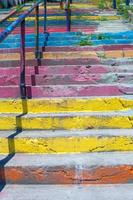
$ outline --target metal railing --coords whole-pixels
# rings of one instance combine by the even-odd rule
[[[26,17],[28,17],[31,12],[35,9],[35,44],[35,58],[36,58],[38,62],[40,58],[39,45],[39,4],[42,2],[39,0],[28,10],[26,12],[19,16],[17,20],[15,21],[10,25],[2,32],[0,34],[0,43],[2,43],[7,37],[8,36],[16,29],[19,24],[20,26],[20,33],[21,37],[20,44],[20,94],[22,99],[26,99],[27,97],[26,91],[25,74],[26,59],[25,52],[25,29],[26,29],[25,25],[25,21]]]
[[[72,1],[70,0],[66,0],[65,8],[66,16],[66,25],[67,31],[71,31],[71,6],[70,5]]]

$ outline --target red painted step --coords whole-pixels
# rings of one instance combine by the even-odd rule
[[[71,27],[71,31],[76,32],[80,31],[83,32],[90,33],[90,34],[95,32],[97,28],[96,26],[92,25],[90,27],[82,26],[73,26]],[[54,32],[65,32],[67,31],[66,26],[49,26],[48,25],[47,30],[49,33]],[[35,32],[35,28],[33,27],[26,27],[26,34],[31,34]],[[12,33],[13,34],[20,34],[20,28],[16,28]],[[42,33],[44,32],[44,28],[43,26],[39,28],[39,32]],[[0,32],[1,32],[5,29],[0,28]]]

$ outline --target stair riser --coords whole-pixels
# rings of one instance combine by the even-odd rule
[[[23,135],[23,137],[19,136],[19,134],[18,133],[17,138],[0,138],[0,145],[1,143],[0,150],[1,154],[25,153],[36,154],[59,154],[80,153],[106,152],[119,151],[117,152],[125,151],[123,152],[129,151],[133,151],[133,146],[132,142],[133,138],[132,136],[89,136],[88,137],[84,135],[79,137],[75,136],[70,136],[64,137],[66,136],[58,137],[47,137],[45,139],[45,135],[43,135],[39,137],[35,136],[33,138],[32,134],[27,137]]]
[[[120,40],[107,40],[99,41],[101,40],[97,41],[99,40],[95,41],[92,41],[90,46],[105,45],[114,45],[114,44],[116,45],[121,44],[119,45],[126,44],[131,44],[131,45],[133,44],[133,40],[128,39],[130,40],[118,39]],[[85,46],[80,43],[80,39],[79,41],[77,40],[59,41],[52,41],[52,40],[47,42],[47,46],[57,46],[55,47],[62,46],[80,46],[78,45]],[[9,49],[16,48],[20,48],[20,42],[16,41],[14,41],[14,43],[9,41],[9,42],[6,41],[4,42],[0,45],[0,49],[7,48],[11,48]],[[31,42],[26,42],[26,47],[35,47],[35,41]],[[39,42],[39,46],[43,47],[45,45],[42,39]],[[88,46],[90,45],[85,45]]]
[[[68,59],[64,59],[60,60],[61,59],[56,60],[52,59],[43,59],[41,60],[41,64],[44,66],[49,66],[64,65],[62,66],[67,65],[86,65],[90,64],[88,65],[94,64],[92,65],[100,64],[100,60],[96,58],[90,58],[86,59],[69,59],[69,63],[68,64]],[[12,60],[13,61],[8,60],[10,61],[4,61],[4,60],[0,62],[0,67],[16,67],[20,66],[20,61],[16,61]],[[36,60],[26,60],[26,65],[29,66],[36,66],[37,64]]]
[[[71,27],[71,31],[75,31],[80,32],[78,31],[84,32],[90,34],[95,33],[97,29],[97,27],[95,26],[85,27],[87,26],[79,26],[81,25],[75,26],[74,25]],[[59,25],[55,26],[54,25],[52,26],[48,26],[47,31],[48,32],[52,33],[55,32],[62,32],[60,33],[64,32],[63,33],[67,31],[66,25],[58,26]],[[34,33],[35,29],[33,26],[33,28],[28,26],[26,29],[26,34],[30,34]],[[14,34],[18,34],[20,33],[20,29],[17,29],[17,28],[11,33]],[[42,34],[44,32],[44,28],[42,27],[41,26],[39,30]],[[2,32],[2,29],[1,30]]]
[[[82,97],[101,96],[113,96],[132,95],[133,93],[133,87],[129,86],[130,85],[126,86],[120,85],[121,86],[115,85],[102,85],[104,86],[96,85],[85,86],[83,85],[80,86],[76,85],[77,86],[73,85],[68,86],[62,85],[52,86],[48,85],[50,86],[27,86],[27,92],[28,98],[41,98],[46,97],[44,98],[51,97]],[[20,98],[20,91],[19,87],[15,86],[6,86],[4,87],[0,86],[0,98]]]
[[[98,168],[96,167],[88,169],[87,170],[86,166],[81,166],[81,168],[78,168],[78,166],[68,167],[64,166],[58,167],[53,167],[55,168],[49,167],[43,168],[42,166],[36,167],[26,167],[28,168],[20,167],[5,167],[4,171],[5,179],[6,183],[9,184],[107,184],[132,183],[133,181],[133,166],[126,165],[120,166],[112,166],[100,167]],[[0,171],[2,175],[2,169]]]
[[[84,51],[109,51],[118,50],[123,51],[121,50],[126,51],[133,51],[133,45],[129,44],[130,45],[126,44],[122,44],[124,45],[112,45],[96,46],[66,46],[68,47],[64,46],[60,46],[62,47],[57,46],[56,48],[56,46],[52,46],[50,47],[46,46],[42,48],[44,50],[42,51],[49,52],[74,52],[81,51],[79,52]],[[11,48],[10,51],[10,53],[20,53],[19,49],[13,48]],[[34,48],[30,47],[26,49],[26,52],[34,52]],[[4,54],[6,53],[6,49],[4,50],[5,49],[0,49],[0,54]]]
[[[118,73],[120,76],[123,72],[126,77],[126,73],[133,73],[132,65],[122,66],[110,66],[90,65],[91,66],[83,65],[67,65],[67,67],[62,65],[63,66],[58,66],[50,66],[28,67],[27,65],[26,70],[26,75],[30,76],[31,75],[43,74],[43,76],[47,75],[48,76],[59,75],[63,76],[67,75],[72,76],[77,76],[81,73],[83,77],[84,75],[93,76],[90,74],[97,74],[97,76],[100,76],[100,74],[116,73]],[[1,76],[8,76],[10,77],[14,75],[15,76],[20,76],[20,68],[18,67],[1,67]]]
[[[72,22],[78,20],[78,22],[82,21],[83,19],[86,23],[86,21],[104,21],[115,20],[119,20],[120,18],[120,16],[104,16],[106,15],[100,16],[84,16],[82,15],[74,16],[73,15],[71,16]],[[66,16],[65,15],[63,16],[47,16],[47,21],[48,23],[53,20],[57,21],[59,20],[61,21],[66,20]],[[31,22],[31,23],[35,21],[35,17],[30,17],[32,16],[26,18],[26,22]],[[10,22],[12,22],[16,20],[18,18],[13,17],[11,18],[10,18],[4,23],[7,24]],[[39,16],[39,21],[42,22],[44,21],[44,17]]]
[[[105,112],[116,111],[126,111],[132,109],[133,109],[133,102],[132,98],[130,99],[123,98],[117,97],[111,97],[105,98],[101,97],[103,98],[87,98],[89,99],[83,98],[77,98],[79,99],[71,98],[68,99],[64,98],[60,98],[48,99],[50,98],[44,99],[22,100],[21,99],[15,100],[14,99],[10,100],[1,100],[0,103],[0,113],[23,113],[25,109],[29,112],[27,113],[33,113],[37,114],[42,113],[57,113],[62,112],[66,113],[71,112],[86,112],[101,111]]]
[[[14,117],[7,116],[5,115],[0,117],[0,130],[15,130],[17,126],[17,128],[21,128],[29,130],[78,130],[99,129],[119,128],[127,128],[132,129],[133,127],[133,119],[132,121],[133,116],[123,116],[103,116],[102,114],[99,116],[82,116],[79,115],[75,116],[66,116],[62,114],[61,116],[57,116],[39,117],[36,116],[35,118],[29,116],[28,118]],[[2,149],[1,153],[4,153]],[[74,143],[73,142],[72,140],[72,146]],[[21,143],[20,147],[23,146]],[[9,149],[5,150],[8,151],[8,150]]]
[[[114,84],[118,83],[123,84],[133,84],[133,75],[129,75],[121,74],[120,75],[114,74],[107,74],[101,75],[103,74],[95,75],[97,74],[92,75],[86,74],[76,74],[72,76],[70,75],[57,76],[53,75],[49,76],[45,75],[44,76],[38,75],[34,76],[33,74],[30,79],[30,77],[26,77],[26,84],[35,85],[68,85],[77,84],[75,85],[81,84],[79,85],[86,84],[97,84],[97,85],[101,83],[102,84]],[[1,87],[3,85],[11,85],[11,84],[13,81],[14,85],[18,85],[18,81],[19,79],[17,78],[13,80],[9,80],[9,82],[4,79],[1,78],[0,83]]]
[[[40,76],[42,75],[36,75],[26,76],[26,85],[36,86],[43,85],[41,86],[50,85],[76,85],[96,84],[114,84],[118,83],[125,84],[133,84],[133,75],[129,75],[121,74],[120,75],[116,74],[98,74],[100,75],[92,74],[93,75],[85,74],[76,74],[74,75],[52,75],[50,76],[46,75]],[[16,85],[17,87],[20,83],[20,79],[19,76],[0,76],[0,86],[12,86]]]
[[[133,51],[131,50],[125,50],[123,51],[117,50],[113,51],[105,51],[101,52],[89,51],[73,52],[75,51],[69,52],[43,52],[43,59],[41,60],[45,59],[45,61],[49,60],[54,61],[54,60],[58,62],[62,60],[64,60],[62,61],[68,60],[67,65],[72,63],[70,62],[74,60],[75,60],[75,63],[73,64],[77,64],[76,62],[79,60],[81,60],[78,64],[81,64],[82,61],[92,59],[96,59],[100,61],[101,58],[105,58],[103,59],[110,58],[128,58],[133,57]],[[15,61],[20,60],[20,54],[18,53],[9,53],[5,54],[0,54],[0,57],[1,63],[6,61],[10,61],[12,63],[11,61]],[[27,52],[26,55],[26,60],[30,60],[35,59],[35,53],[33,52]]]

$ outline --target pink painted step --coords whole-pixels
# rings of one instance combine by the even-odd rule
[[[111,96],[122,95],[130,93],[131,95],[131,91],[133,94],[133,87],[131,88],[125,87],[121,87],[117,85],[113,85],[108,86],[106,85],[96,86],[92,85],[86,86],[82,85],[78,86],[77,85],[69,86],[60,85],[56,86],[34,86],[31,88],[30,86],[28,89],[29,95],[34,98],[35,97],[72,97],[76,97],[85,96],[83,97],[92,96]]]
[[[57,52],[57,51],[61,52],[65,51],[63,52],[75,51],[73,52],[78,51],[103,51],[120,50],[133,50],[133,45],[126,45],[122,44],[124,45],[112,45],[96,46],[71,46],[65,47],[67,46],[58,47],[52,46],[54,47],[50,46],[42,47],[42,51],[49,52]],[[20,49],[10,49],[10,53],[20,53]],[[27,47],[29,48],[26,48],[26,52],[34,52],[35,50],[35,49],[31,47]],[[7,53],[7,49],[0,49],[0,54],[4,54]]]
[[[97,47],[93,46],[76,46],[70,47],[72,46],[64,47],[66,46],[62,47],[54,47],[54,46],[42,48],[43,50],[44,51],[49,52],[62,51],[60,52],[65,51],[65,52],[74,51],[104,51],[119,50],[133,50],[133,45],[103,45],[101,46],[95,46]]]
[[[34,98],[53,97],[78,97],[85,96],[83,97],[94,96],[106,96],[133,95],[133,87],[130,87],[126,85],[125,86],[121,86],[116,84],[117,85],[88,85],[90,86],[82,85],[67,85],[47,86],[27,86],[27,89],[29,98]],[[15,86],[0,86],[0,98],[19,98],[20,96],[20,91],[19,87]]]
[[[98,85],[99,83],[108,84],[120,83],[122,84],[126,83],[130,84],[133,83],[133,74],[128,75],[124,74],[111,74],[113,73],[105,74],[91,74],[83,73],[85,74],[80,73],[79,74],[67,75],[32,75],[31,79],[32,85],[68,85],[79,84],[77,85],[87,84],[85,85],[92,84],[96,84]],[[29,83],[30,85],[30,78],[26,77],[27,83],[27,84]],[[1,86],[1,81],[0,84]]]
[[[132,65],[126,66],[115,66],[97,65],[58,65],[56,66],[45,66],[33,67],[27,66],[26,69],[26,75],[32,75],[36,74],[47,75],[70,75],[85,74],[87,75],[92,74],[96,74],[113,73],[111,72],[120,73],[133,73],[133,67]],[[19,76],[20,72],[20,67],[6,67],[8,68],[2,67],[4,68],[0,68],[1,76]]]

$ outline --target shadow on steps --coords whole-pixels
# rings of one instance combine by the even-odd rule
[[[22,114],[21,114],[17,116],[16,117],[16,128],[15,132],[8,137],[8,145],[9,153],[4,159],[0,160],[0,193],[4,187],[5,187],[6,183],[5,166],[14,156],[15,154],[15,147],[14,138],[22,132],[22,117],[28,113],[27,100],[25,99],[23,100],[22,101],[22,106],[23,110]]]

